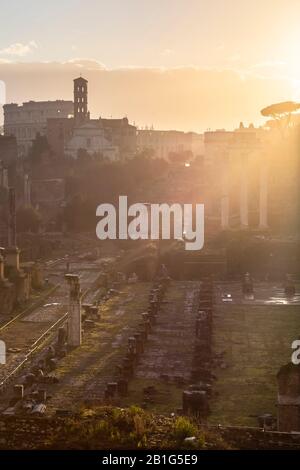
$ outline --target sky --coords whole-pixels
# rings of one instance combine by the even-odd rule
[[[94,116],[118,117],[126,115],[139,126],[152,125],[156,128],[176,128],[186,130],[202,131],[209,128],[231,128],[238,125],[240,121],[261,123],[259,109],[273,102],[300,98],[300,59],[299,55],[300,33],[300,0],[95,0],[55,0],[44,2],[36,0],[17,1],[0,0],[1,23],[0,34],[0,78],[6,85],[6,101],[22,102],[29,99],[72,99],[72,79],[80,73],[89,80],[89,107]]]

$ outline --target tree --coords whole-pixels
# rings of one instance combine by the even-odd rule
[[[271,105],[261,110],[261,114],[265,117],[272,117],[275,119],[282,119],[282,118],[290,116],[291,113],[295,112],[300,109],[300,104],[295,102],[289,101],[285,102],[282,102],[274,104]]]
[[[42,163],[44,158],[48,158],[51,154],[51,150],[46,136],[40,135],[38,132],[33,142],[28,154],[28,158],[31,165],[38,165]]]
[[[262,116],[267,117],[272,117],[277,123],[277,125],[283,136],[285,129],[290,127],[291,121],[291,115],[300,109],[300,104],[295,102],[289,101],[285,101],[287,102],[282,102],[273,104],[261,110]]]
[[[193,155],[192,151],[188,150],[184,150],[186,151],[178,152],[169,152],[168,159],[171,163],[178,164],[185,164],[183,163],[188,162],[193,159]]]

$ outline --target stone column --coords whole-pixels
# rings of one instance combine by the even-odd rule
[[[266,162],[262,160],[260,171],[259,203],[259,229],[268,229],[268,170]]]
[[[249,221],[248,220],[248,176],[247,172],[248,168],[247,160],[247,156],[240,155],[241,160],[242,158],[241,165],[240,190],[240,219],[241,227],[244,228],[248,228]]]
[[[300,431],[300,365],[296,365],[289,363],[281,368],[277,374],[278,388],[278,401],[277,405],[278,415],[278,431],[285,432]]]
[[[5,278],[4,275],[4,259],[2,255],[2,251],[4,251],[0,249],[0,285],[2,280],[3,282]]]
[[[19,272],[20,270],[20,251],[17,247],[13,246],[8,248],[5,251],[5,262],[7,267],[11,268],[15,271]]]
[[[0,340],[0,365],[5,365],[6,363],[6,346],[4,341]]]
[[[222,176],[222,183],[221,206],[221,230],[225,230],[229,229],[229,165],[230,161],[228,157],[229,156],[225,154],[223,157]]]
[[[0,161],[0,186],[7,190],[8,188],[8,171],[5,167],[4,169],[3,163],[4,162]]]
[[[16,211],[15,192],[15,188],[11,187],[10,189],[9,187],[9,232],[8,243],[9,247],[16,247],[17,243],[16,242]]]
[[[79,275],[67,274],[66,273],[65,278],[69,285],[69,300],[68,323],[68,345],[72,347],[80,346],[82,341],[81,320],[81,300],[82,294],[80,288]]]
[[[221,226],[222,230],[225,230],[229,229],[229,198],[228,194],[224,194],[221,198]]]
[[[6,189],[8,189],[9,185],[7,184],[9,184],[8,179],[8,169],[4,169],[3,178],[3,187]]]

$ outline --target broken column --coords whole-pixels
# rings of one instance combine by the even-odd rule
[[[121,396],[127,396],[128,392],[128,381],[126,379],[122,379],[122,378],[118,380],[117,384],[118,390],[118,394]]]
[[[14,391],[14,397],[19,400],[22,400],[24,397],[24,388],[23,384],[16,384],[13,389]]]
[[[4,189],[8,189],[8,169],[4,167],[2,160],[0,160],[0,187],[2,187]]]
[[[300,432],[300,365],[295,365],[290,363],[282,366],[277,375],[278,387],[277,415],[278,431],[285,432]]]
[[[82,341],[81,318],[81,300],[82,294],[80,288],[79,275],[67,274],[66,273],[65,278],[69,285],[69,299],[68,322],[68,345],[72,347],[80,346]]]
[[[4,258],[3,254],[5,250],[2,248],[0,248],[0,314],[9,314],[13,311],[15,300],[15,288],[13,284],[8,281],[5,277],[4,270]]]
[[[30,276],[23,272],[20,268],[20,251],[17,246],[16,231],[16,213],[15,190],[12,186],[9,190],[9,222],[8,237],[9,245],[5,252],[5,262],[8,273],[8,278],[12,280],[16,287],[16,301],[19,305],[28,300],[30,293],[30,289],[31,285],[30,280]]]
[[[12,247],[7,248],[5,252],[5,258],[6,266],[15,272],[19,272],[20,270],[20,251],[17,247],[13,246],[14,247],[10,246]]]
[[[245,273],[245,274],[243,278],[242,288],[243,294],[248,295],[252,295],[254,291],[253,285],[253,281],[249,273]]]
[[[207,396],[207,392],[203,390],[184,390],[182,396],[182,403],[183,413],[186,415],[194,415],[199,417],[203,417],[207,416],[209,412],[209,408]]]
[[[289,274],[287,274],[284,288],[285,294],[287,297],[291,297],[295,295],[296,291],[295,284],[293,281],[292,276]]]
[[[31,286],[31,276],[29,272],[24,272],[24,270],[20,269],[20,251],[17,246],[8,247],[5,251],[5,264],[7,269],[8,275],[9,280],[11,280],[15,286],[16,290],[16,304],[21,305],[28,300],[30,296]]]

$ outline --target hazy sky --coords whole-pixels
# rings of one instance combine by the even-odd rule
[[[153,124],[157,127],[176,127],[198,130],[209,127],[222,127],[233,126],[243,119],[259,122],[259,109],[271,100],[300,99],[300,0],[84,0],[21,1],[11,0],[0,0],[1,23],[0,34],[0,79],[6,82],[8,100],[21,101],[31,98],[36,99],[59,97],[71,98],[70,74],[80,71],[90,79],[90,108],[93,113],[111,115],[126,114],[140,125]],[[57,73],[57,80],[52,78],[51,90],[47,80],[36,86],[39,74]],[[202,109],[193,110],[193,103]],[[30,90],[30,81],[35,82]],[[236,88],[236,101],[233,95]]]

